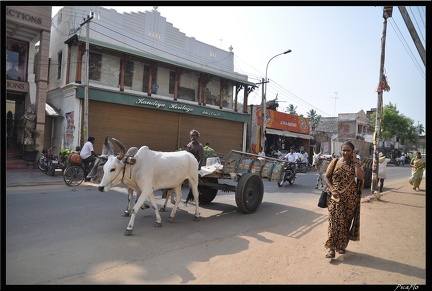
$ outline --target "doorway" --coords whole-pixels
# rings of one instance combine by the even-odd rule
[[[24,114],[25,110],[25,95],[17,94],[8,94],[6,102],[6,127],[6,134],[7,148],[11,148],[22,149],[24,137],[23,135],[24,133],[20,126],[20,122]]]

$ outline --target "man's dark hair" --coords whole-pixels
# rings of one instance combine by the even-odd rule
[[[90,136],[89,138],[88,136],[88,141],[92,142],[95,141],[95,138]]]

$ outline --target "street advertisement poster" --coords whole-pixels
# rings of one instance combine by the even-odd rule
[[[66,114],[66,119],[67,125],[66,123],[65,138],[65,147],[69,149],[72,149],[74,140],[74,133],[75,129],[74,120],[74,111],[67,113]]]

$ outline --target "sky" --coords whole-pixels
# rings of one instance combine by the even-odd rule
[[[312,108],[322,117],[331,117],[341,113],[356,113],[362,110],[367,111],[378,107],[378,94],[376,90],[379,82],[382,54],[382,41],[384,25],[383,6],[365,6],[236,6],[232,7],[216,6],[211,7],[189,6],[158,6],[157,10],[175,27],[188,36],[210,45],[226,50],[232,45],[234,56],[234,66],[237,73],[248,75],[249,82],[260,83],[267,73],[267,101],[277,98],[279,102],[279,111],[284,111],[291,104],[296,108],[296,112],[305,116]],[[425,66],[403,19],[398,7],[394,5],[392,16],[387,21],[383,70],[391,90],[383,93],[383,106],[392,103],[401,114],[414,120],[414,125],[422,124],[426,130],[426,81]],[[425,50],[426,32],[426,13],[427,7],[423,6],[405,6]],[[103,6],[123,13],[152,11],[154,6]],[[262,87],[260,86],[249,95],[248,104],[262,104]],[[54,16],[61,7],[53,7]],[[290,53],[280,54],[290,49]]]

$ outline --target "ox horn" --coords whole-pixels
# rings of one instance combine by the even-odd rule
[[[107,136],[104,141],[104,143],[102,151],[102,155],[114,155],[114,149],[113,144],[109,141],[108,140],[108,136]]]
[[[118,160],[122,160],[124,158],[126,151],[125,146],[118,140],[114,138],[112,138],[116,144],[120,147],[120,152],[118,156],[117,157]]]
[[[315,146],[313,149],[314,155],[318,155],[317,154],[315,151]]]

